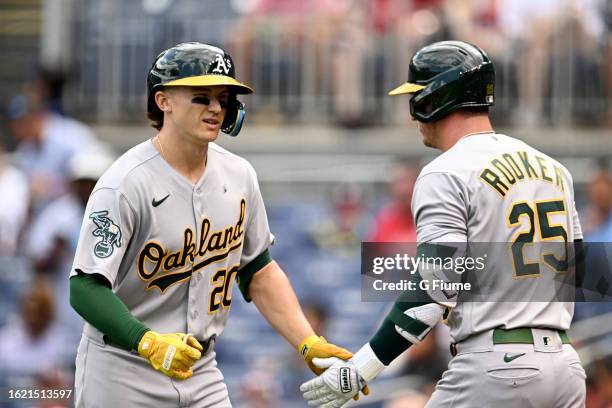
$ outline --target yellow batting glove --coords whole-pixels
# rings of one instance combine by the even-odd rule
[[[149,361],[153,368],[172,378],[184,380],[192,376],[193,373],[191,368],[200,357],[203,349],[197,340],[189,334],[177,333],[162,334],[152,331],[148,331],[143,336],[138,346],[138,353]]]
[[[350,359],[353,355],[350,351],[327,342],[325,338],[322,336],[311,335],[303,340],[297,348],[298,352],[306,362],[309,368],[318,376],[322,374],[325,370],[314,365],[312,361],[313,358],[323,358],[336,357],[346,361]],[[366,384],[362,391],[364,395],[369,395],[369,389]],[[353,397],[354,401],[359,399],[359,393]]]
[[[353,355],[350,351],[327,342],[324,337],[320,336],[312,335],[303,340],[298,347],[298,352],[306,362],[308,366],[317,376],[323,373],[325,369],[317,367],[312,363],[312,358],[323,358],[336,357],[345,360],[349,360]]]

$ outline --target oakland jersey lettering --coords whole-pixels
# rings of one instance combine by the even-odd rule
[[[183,235],[183,248],[175,252],[168,251],[158,242],[150,241],[145,244],[139,255],[137,266],[140,278],[148,282],[147,289],[158,288],[162,293],[171,285],[190,279],[193,273],[211,264],[227,258],[230,253],[240,248],[243,244],[244,224],[246,209],[246,202],[243,198],[240,202],[240,210],[238,218],[234,225],[215,231],[211,231],[211,222],[208,218],[204,218],[201,223],[200,234],[196,243],[194,240],[195,232],[190,228],[185,229]],[[194,266],[189,269],[165,274],[184,267],[189,264]],[[196,258],[205,258],[194,264]]]

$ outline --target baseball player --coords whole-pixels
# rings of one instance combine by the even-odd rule
[[[412,202],[419,251],[466,247],[467,243],[512,243],[515,264],[508,268],[499,267],[497,260],[493,261],[496,281],[514,280],[530,287],[555,275],[548,265],[526,262],[522,247],[544,241],[566,243],[583,239],[575,205],[571,174],[559,162],[516,139],[493,132],[487,111],[494,102],[494,67],[487,54],[477,46],[457,41],[432,43],[415,53],[409,67],[408,81],[391,91],[390,95],[411,94],[410,111],[425,145],[442,150],[442,154],[423,169],[415,184]],[[426,407],[582,407],[585,403],[585,374],[577,354],[570,344],[566,333],[573,316],[573,302],[462,302],[461,297],[431,289],[423,292],[420,299],[410,289],[402,294],[374,336],[347,362],[334,359],[313,359],[316,366],[328,369],[321,376],[303,384],[301,390],[311,406],[340,407],[365,383],[369,383],[392,361],[413,344],[420,342],[451,307],[448,322],[451,332],[453,357]],[[512,300],[522,299],[514,292]]]
[[[220,48],[194,42],[177,45],[159,54],[148,72],[148,115],[158,132],[156,136],[134,147],[117,160],[100,179],[89,199],[70,276],[70,303],[86,322],[76,358],[75,399],[76,407],[231,407],[228,392],[215,360],[214,345],[227,321],[233,296],[232,282],[236,281],[245,299],[252,300],[271,325],[292,344],[315,372],[323,372],[311,364],[312,357],[350,358],[353,354],[316,336],[303,314],[288,278],[267,251],[274,239],[269,229],[266,213],[255,172],[248,162],[213,143],[220,131],[236,137],[242,125],[246,109],[236,95],[251,93],[253,89],[235,79],[234,64],[230,56]]]

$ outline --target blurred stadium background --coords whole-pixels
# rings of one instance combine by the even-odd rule
[[[497,131],[521,138],[563,162],[573,172],[583,227],[590,241],[612,241],[612,181],[609,166],[612,149],[612,0],[271,0],[0,0],[0,119],[0,376],[0,389],[23,387],[71,388],[75,349],[80,335],[80,319],[68,308],[67,277],[83,211],[82,201],[110,160],[155,133],[145,119],[145,78],[150,63],[160,51],[179,42],[194,40],[223,45],[236,60],[238,76],[257,91],[244,99],[248,110],[246,126],[236,140],[221,134],[219,144],[249,159],[258,172],[276,242],[272,253],[288,273],[313,325],[330,340],[355,350],[368,339],[389,304],[360,302],[359,257],[361,240],[408,241],[415,238],[408,204],[415,173],[437,153],[422,146],[408,115],[408,99],[386,97],[386,92],[406,79],[409,58],[421,45],[435,40],[460,39],[475,43],[488,50],[498,69],[497,102],[492,112]],[[310,375],[293,351],[267,325],[254,308],[235,293],[232,314],[227,329],[217,344],[218,359],[236,407],[302,407],[298,385]],[[410,351],[372,387],[373,395],[354,405],[391,408],[421,407],[449,359],[447,331],[442,327],[427,341]],[[608,303],[578,304],[572,336],[589,374],[587,407],[612,407],[612,306]],[[18,404],[0,399],[0,406],[50,406],[40,401]]]

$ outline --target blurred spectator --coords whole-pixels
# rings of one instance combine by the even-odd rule
[[[544,93],[546,68],[551,55],[550,42],[557,14],[563,8],[562,3],[566,0],[544,0],[540,1],[522,0],[500,0],[499,9],[501,28],[511,43],[510,53],[513,60],[517,61],[518,78],[519,104],[515,113],[516,121],[524,125],[536,125],[540,120],[543,110],[543,97]]]
[[[498,13],[504,35],[511,41],[512,47],[509,55],[510,59],[516,62],[519,96],[519,105],[515,113],[517,123],[524,125],[540,125],[545,113],[555,119],[587,121],[589,123],[599,115],[603,99],[601,93],[603,88],[599,70],[600,57],[596,46],[604,32],[601,15],[598,11],[597,0],[543,0],[539,1],[521,0],[500,0]],[[589,81],[583,81],[588,77]]]
[[[612,242],[612,177],[607,169],[602,169],[594,174],[588,186],[588,204],[581,216],[581,223],[586,241],[592,243],[587,246],[586,271],[585,277],[582,283],[585,289],[583,294],[586,300],[593,300],[590,302],[586,301],[575,303],[574,322],[605,313],[612,312],[612,303],[601,297],[601,293],[606,293],[607,289],[599,289],[598,285],[602,277],[609,276],[610,266],[610,245],[605,243]]]
[[[346,3],[346,10],[342,13],[343,17],[336,22],[335,30],[329,38],[331,50],[331,56],[333,107],[337,122],[344,127],[352,128],[372,123],[377,116],[365,113],[364,101],[365,97],[364,86],[367,79],[364,74],[366,57],[373,53],[372,47],[377,45],[368,37],[370,30],[368,23],[368,17],[367,2],[351,1]]]
[[[598,360],[593,363],[593,372],[592,385],[593,389],[587,402],[587,408],[608,408],[612,407],[612,356],[608,356],[599,360]]]
[[[73,388],[72,379],[60,370],[50,370],[37,376],[35,384],[32,388],[36,389],[63,390],[69,390]],[[73,395],[71,398],[49,399],[43,399],[35,408],[64,408],[73,407]]]
[[[365,211],[362,193],[360,188],[356,185],[352,184],[342,184],[334,187],[330,196],[330,200],[332,211],[328,219],[324,219],[311,227],[311,237],[316,246],[320,249],[341,257],[347,257],[358,256],[361,242],[364,236],[369,217]]]
[[[508,52],[508,44],[502,32],[499,10],[501,0],[474,0],[470,1],[456,0],[447,0],[444,5],[445,11],[449,24],[454,39],[470,42],[486,50],[488,54],[492,57]],[[498,67],[499,63],[496,67],[496,72]]]
[[[375,242],[416,242],[416,233],[411,206],[412,195],[414,184],[418,175],[418,169],[410,162],[405,159],[396,163],[392,171],[391,181],[389,186],[391,198],[391,202],[385,205],[376,216],[375,223],[371,232],[368,237],[368,241]]]
[[[607,86],[608,114],[607,117],[607,125],[612,127],[612,103],[609,102],[612,97],[612,0],[601,0],[600,9],[604,25],[603,41],[603,52],[604,58],[601,66],[602,72],[602,76],[606,82]]]
[[[483,46],[496,62],[499,96],[495,111],[508,110],[495,115],[496,119],[516,117],[518,124],[539,123],[550,113],[555,124],[571,121],[571,114],[587,116],[589,110],[607,107],[612,124],[612,105],[604,93],[612,94],[611,0],[253,0],[209,1],[203,9],[196,1],[174,2],[149,0],[142,2],[117,2],[114,7],[102,7],[96,2],[84,4],[81,11],[83,20],[66,21],[73,25],[69,31],[77,32],[72,56],[81,71],[69,100],[76,101],[81,112],[96,117],[134,121],[141,106],[137,97],[140,87],[125,73],[131,66],[146,69],[142,50],[160,48],[165,42],[206,36],[227,44],[240,71],[258,92],[248,101],[251,118],[266,121],[326,121],[329,117],[343,125],[355,126],[372,122],[387,123],[392,111],[402,120],[406,120],[407,98],[391,104],[384,94],[391,85],[406,79],[406,65],[413,52],[426,42],[444,39],[462,39]],[[49,89],[61,90],[62,77],[47,71],[39,80]],[[48,92],[51,109],[61,113],[60,92]],[[95,25],[101,14],[124,29]],[[114,69],[106,69],[109,55],[124,56],[113,62]],[[152,36],[148,31],[151,25],[157,28]],[[520,103],[515,105],[514,96],[520,96]]]
[[[452,39],[466,41],[484,49],[495,64],[496,88],[497,99],[495,107],[492,111],[495,123],[510,123],[512,119],[512,114],[516,107],[517,84],[516,75],[516,61],[513,60],[514,52],[512,48],[513,43],[509,41],[503,30],[501,12],[501,4],[503,0],[446,0],[444,9],[447,18]]]
[[[66,350],[63,333],[55,323],[55,302],[52,292],[43,280],[38,280],[22,295],[19,320],[4,327],[0,332],[0,365],[1,377],[5,380],[7,386],[33,386],[39,376],[59,368],[64,368],[71,365],[74,357],[75,350]]]
[[[299,101],[296,97],[302,94],[301,74],[304,69],[313,74],[310,84],[315,94],[328,87],[326,81],[329,77],[329,45],[337,27],[345,16],[346,4],[353,0],[254,0],[252,5],[242,18],[233,24],[231,29],[227,34],[227,42],[245,82],[258,83],[256,97],[258,102],[257,111],[262,114],[257,116],[268,122],[279,121],[278,113],[289,115],[297,110]],[[276,112],[274,108],[280,108],[283,112]],[[281,104],[272,104],[280,100]]]
[[[47,108],[51,112],[63,115],[64,111],[62,99],[66,76],[60,71],[43,68],[39,68],[37,71],[36,76],[28,86],[30,91],[28,93],[32,95],[38,95],[41,101]]]
[[[10,128],[17,141],[16,158],[16,165],[26,173],[29,181],[32,198],[33,209],[37,211],[51,200],[66,192],[67,187],[66,163],[77,152],[93,148],[97,142],[92,132],[86,125],[73,119],[59,115],[48,108],[40,95],[34,93],[29,95],[23,94],[15,96],[10,102],[8,112],[10,120]]]
[[[53,201],[38,214],[32,223],[26,238],[25,251],[32,261],[35,271],[39,277],[45,277],[50,281],[57,298],[57,320],[68,340],[67,348],[75,350],[81,336],[83,321],[69,304],[69,281],[68,276],[72,263],[87,201],[98,179],[113,162],[113,156],[102,150],[80,152],[71,157],[67,165],[68,174],[70,179],[70,191]]]
[[[391,0],[390,9],[390,16],[393,16],[391,28],[395,42],[392,54],[397,70],[393,83],[406,81],[408,73],[408,64],[415,51],[427,43],[452,39],[445,8],[445,0]],[[408,123],[411,119],[409,112],[409,98],[399,98],[392,104],[398,123]],[[385,89],[384,95],[392,88]]]
[[[242,403],[240,406],[251,408],[269,408],[293,406],[303,406],[303,400],[299,387],[303,383],[314,376],[295,351],[283,348],[275,354],[275,358],[268,356],[250,360],[249,368],[240,382],[241,386],[240,394]],[[302,302],[304,314],[316,333],[326,336],[327,309],[315,301]]]
[[[240,395],[243,402],[240,406],[247,408],[282,408],[280,398],[281,390],[277,375],[289,375],[284,372],[279,372],[279,361],[270,357],[262,357],[260,356],[251,361],[246,373],[243,377],[241,384]]]
[[[288,400],[303,401],[299,388],[302,383],[312,378],[313,374],[304,364],[302,360],[298,357],[296,353],[292,353],[291,356],[287,356],[284,366],[281,369],[279,374],[283,376],[280,380],[283,384],[283,399]],[[328,335],[327,326],[329,316],[326,307],[315,301],[305,301],[303,305],[304,314],[315,332],[324,337]]]
[[[396,9],[402,10],[396,22],[396,27],[399,45],[404,47],[408,46],[412,50],[410,53],[428,42],[440,41],[449,37],[447,17],[444,10],[445,4],[445,0],[411,0],[402,2],[404,6],[396,6]]]
[[[589,184],[588,189],[589,204],[584,213],[584,217],[582,221],[584,232],[588,241],[595,242],[612,242],[612,177],[608,170],[600,170],[594,175]]]
[[[6,163],[6,156],[4,151],[4,147],[0,143],[0,197],[5,198],[0,203],[0,256],[12,256],[16,254],[19,237],[26,220],[29,206],[29,190],[26,176],[18,169]]]
[[[586,125],[593,125],[601,122],[605,112],[605,78],[601,76],[602,53],[600,45],[603,35],[603,27],[602,18],[598,5],[599,0],[568,0],[566,4],[558,15],[554,25],[551,53],[551,57],[545,75],[546,83],[545,104],[546,114],[557,122],[565,117],[573,122]],[[588,82],[583,80],[589,78]]]
[[[304,303],[303,311],[305,316],[311,325],[315,333],[326,333],[326,327],[328,319],[328,313],[325,307],[318,303],[313,301],[309,302],[308,301]]]

